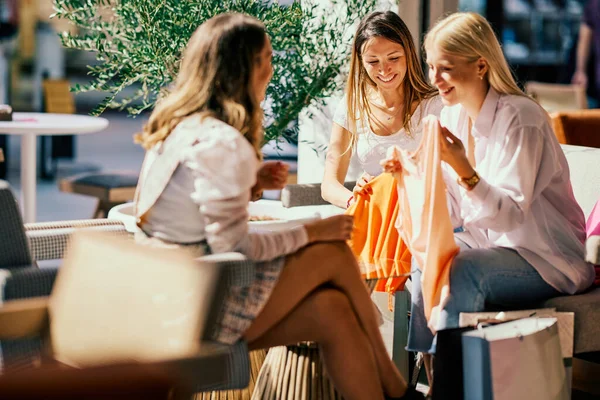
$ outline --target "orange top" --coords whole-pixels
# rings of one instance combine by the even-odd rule
[[[411,255],[400,237],[395,225],[398,215],[398,195],[396,178],[389,174],[381,174],[366,185],[372,187],[372,194],[359,194],[355,202],[345,213],[354,216],[354,229],[349,245],[358,259],[364,279],[380,279],[375,288],[376,291],[384,291],[390,293],[403,289],[410,273],[411,263]]]

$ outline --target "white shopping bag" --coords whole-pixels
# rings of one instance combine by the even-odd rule
[[[467,332],[462,335],[464,391],[464,400],[569,400],[569,394],[561,350],[556,318],[525,318]]]
[[[571,393],[572,379],[572,370],[574,343],[574,312],[559,312],[554,308],[544,308],[542,309],[536,309],[494,312],[460,313],[459,327],[476,327],[480,322],[493,321],[497,322],[504,321],[510,321],[523,318],[534,317],[543,317],[545,318],[552,317],[557,319],[559,337],[568,387],[569,394]]]

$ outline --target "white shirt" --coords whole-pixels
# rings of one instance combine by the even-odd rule
[[[382,169],[380,161],[386,157],[386,153],[388,148],[395,145],[403,149],[411,151],[416,149],[421,141],[422,133],[422,127],[421,120],[427,115],[432,114],[439,118],[443,105],[439,96],[435,96],[424,100],[419,104],[411,117],[410,126],[410,134],[402,127],[398,132],[385,136],[375,134],[372,130],[367,121],[357,121],[356,127],[358,138],[352,157],[357,157],[359,164],[363,171],[373,176],[381,175]],[[340,103],[333,117],[334,122],[348,130],[348,120],[347,103],[346,96]]]
[[[259,164],[254,149],[241,133],[231,126],[213,118],[201,119],[196,114],[180,122],[167,139],[165,143],[182,135],[192,135],[197,138],[192,146],[179,149],[175,153],[179,163],[164,190],[145,218],[142,228],[150,236],[176,243],[191,243],[207,240],[213,253],[236,251],[246,255],[250,259],[260,261],[270,260],[291,253],[308,244],[308,237],[304,226],[283,231],[271,232],[249,232],[247,207],[250,199],[251,189],[255,185]],[[147,186],[145,182],[154,178],[147,174],[154,160],[169,153],[161,154],[159,146],[147,152],[142,174],[141,191]]]
[[[447,164],[443,163],[444,176],[448,190],[451,215],[455,227],[463,226],[470,237],[469,242],[483,248],[498,246],[514,249],[537,270],[545,281],[562,293],[572,294],[586,289],[592,284],[594,277],[594,267],[584,261],[585,224],[583,212],[574,197],[566,158],[552,130],[547,113],[535,101],[523,96],[498,94],[494,89],[490,89],[472,129],[475,146],[476,169],[482,179],[473,190],[467,191],[456,183],[457,175]],[[462,140],[466,148],[468,131],[468,115],[461,105],[443,108],[440,119],[441,123]]]

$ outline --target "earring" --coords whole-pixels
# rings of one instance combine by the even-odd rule
[[[483,75],[481,75],[480,78],[480,80],[483,80]]]

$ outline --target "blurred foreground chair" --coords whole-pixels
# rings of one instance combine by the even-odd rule
[[[69,244],[72,235],[77,229],[110,232],[118,236],[130,237],[121,221],[103,219],[38,223],[23,225],[19,208],[8,184],[4,181],[0,181],[0,305],[11,301],[47,296],[51,294],[58,270],[56,267],[38,268],[35,260],[49,260],[62,259]],[[198,385],[194,386],[194,391],[227,390],[240,389],[248,386],[250,377],[250,359],[246,343],[241,341],[231,346],[223,345],[206,339],[204,348],[211,353],[210,369],[203,377],[206,381],[204,386]],[[18,372],[39,366],[43,353],[43,335],[31,335],[27,338],[17,339],[0,338],[0,357],[2,372],[7,373]],[[225,274],[223,288],[218,290],[219,296],[225,296],[229,287],[248,285],[254,275],[254,265],[239,254],[225,254],[206,257],[206,261],[216,263],[222,268]],[[222,314],[217,302],[211,311],[207,326],[214,326]],[[57,381],[69,381],[79,376],[88,376],[86,372],[75,372],[57,378]],[[10,381],[4,380],[0,377],[0,398],[4,398],[4,388],[12,387]],[[44,374],[40,374],[40,385],[52,385],[52,381],[45,381]],[[26,375],[12,375],[15,381],[27,381]],[[13,323],[0,321],[0,328],[5,328]],[[36,376],[36,372],[31,370],[31,376]],[[25,390],[33,390],[33,388],[21,388]],[[28,398],[39,398],[32,395]]]
[[[566,144],[596,148],[600,148],[600,109],[583,110],[563,111],[551,113],[553,128],[558,141],[562,144]]]
[[[164,399],[191,396],[198,386],[214,385],[215,381],[225,379],[225,370],[219,368],[218,349],[214,344],[201,341],[218,290],[222,270],[217,263],[203,262],[200,266],[190,253],[180,250],[144,248],[125,238],[93,232],[81,232],[75,234],[63,266],[59,271],[51,297],[8,302],[0,309],[0,338],[18,338],[38,334],[45,343],[42,355],[42,367],[58,372],[57,367],[63,365],[91,371],[99,367],[139,370],[145,368],[164,372],[170,379],[171,391],[164,387]],[[91,388],[75,385],[55,389],[68,395],[74,386],[79,394],[96,395]],[[120,387],[124,395],[134,387],[114,380],[105,382],[105,389]],[[147,385],[156,389],[157,382],[147,379],[141,382],[132,382],[136,390],[147,390]],[[17,376],[9,373],[10,382]],[[92,379],[99,372],[88,374]],[[170,382],[163,379],[162,386]],[[28,384],[36,388],[35,381]],[[4,399],[6,391],[0,390]],[[28,391],[24,386],[19,392]]]
[[[558,84],[530,81],[525,84],[525,92],[538,101],[540,105],[550,113],[559,111],[587,109],[588,107],[585,89],[583,86],[578,85]]]

